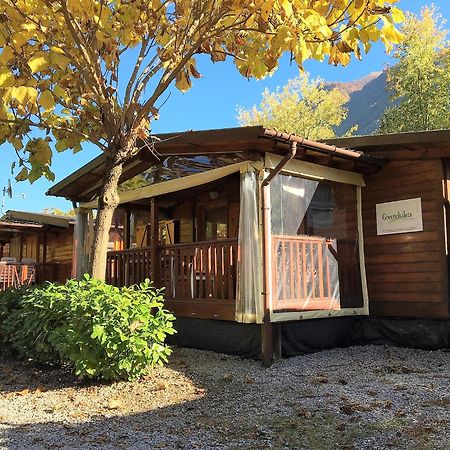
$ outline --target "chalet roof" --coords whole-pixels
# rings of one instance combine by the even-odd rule
[[[406,132],[393,134],[375,135],[355,136],[322,140],[330,145],[343,146],[355,149],[363,152],[369,154],[387,157],[389,159],[428,159],[450,157],[450,129],[437,130],[414,132]]]
[[[22,211],[8,210],[0,219],[0,225],[4,228],[8,226],[18,228],[41,228],[46,225],[62,228],[69,228],[70,224],[74,223],[74,217],[61,215],[28,212]]]
[[[157,135],[154,144],[154,149],[144,145],[141,151],[124,165],[120,183],[125,181],[159,163],[169,156],[187,157],[210,156],[225,156],[230,159],[237,157],[241,160],[259,160],[267,152],[283,155],[289,150],[290,141],[296,141],[298,145],[298,156],[305,161],[363,173],[374,169],[381,164],[380,159],[369,157],[357,152],[309,140],[290,134],[282,133],[259,126],[182,132]],[[106,163],[106,157],[102,154],[49,189],[47,195],[65,197],[73,201],[90,201],[95,197],[101,185]]]

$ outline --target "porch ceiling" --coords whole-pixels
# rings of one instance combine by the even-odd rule
[[[162,134],[158,135],[153,149],[143,145],[142,150],[124,165],[120,183],[125,181],[155,165],[161,157],[172,156],[229,155],[238,155],[243,159],[258,160],[267,152],[283,155],[289,150],[290,145],[289,140],[297,140],[299,150],[298,158],[303,160],[346,170],[350,170],[362,173],[375,170],[381,164],[380,159],[368,157],[357,152],[336,147],[329,146],[284,133],[279,133],[260,126],[247,127]],[[105,155],[101,155],[96,158],[49,189],[47,195],[63,197],[73,201],[90,201],[96,196],[101,185],[106,163]]]

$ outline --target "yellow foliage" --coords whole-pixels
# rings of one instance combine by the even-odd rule
[[[305,60],[312,58],[338,65],[347,65],[353,56],[360,58],[362,49],[367,52],[374,41],[381,40],[388,50],[403,38],[394,25],[405,18],[400,10],[392,7],[396,0],[268,0],[132,0],[67,0],[63,2],[43,0],[1,0],[0,8],[0,30],[0,144],[13,133],[20,142],[31,143],[20,150],[31,163],[31,170],[20,172],[19,178],[34,179],[42,174],[50,178],[49,138],[54,142],[58,151],[70,148],[78,151],[83,140],[89,140],[104,150],[115,147],[118,135],[130,140],[149,133],[150,123],[146,129],[141,125],[157,115],[157,105],[171,84],[184,93],[191,88],[194,80],[201,77],[195,62],[198,54],[208,54],[213,62],[220,62],[232,57],[240,73],[247,77],[263,78],[276,69],[283,54],[290,53],[301,70]],[[47,133],[43,141],[28,138],[32,129]],[[11,116],[20,126],[10,126]],[[124,62],[131,67],[121,71]],[[134,145],[127,145],[132,155]],[[125,80],[124,73],[133,74]]]
[[[53,95],[49,90],[47,90],[42,92],[39,98],[39,103],[43,108],[45,112],[47,112],[53,110],[55,106],[55,103]]]
[[[44,71],[48,69],[50,64],[50,58],[48,54],[44,52],[38,52],[28,61],[28,65],[33,73]]]
[[[15,81],[14,78],[13,74],[8,70],[10,69],[2,68],[0,70],[0,88],[3,87],[9,87],[13,86]]]

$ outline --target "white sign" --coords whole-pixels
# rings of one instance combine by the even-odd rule
[[[406,200],[383,203],[376,205],[377,235],[414,232],[423,231],[422,211],[421,204],[421,198],[414,198]]]

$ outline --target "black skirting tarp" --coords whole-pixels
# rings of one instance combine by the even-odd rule
[[[198,349],[207,350],[250,358],[259,359],[261,350],[261,333],[260,326],[256,324],[243,324],[227,321],[190,318],[177,318],[174,325],[177,332],[174,336],[168,336],[167,341],[169,344]]]
[[[353,316],[321,319],[316,319],[285,323],[281,324],[282,346],[282,355],[286,357],[315,352],[325,349],[358,345],[389,345],[429,350],[446,349],[450,348],[450,320],[412,319],[398,319],[394,318]]]
[[[400,319],[377,317],[352,316],[318,319],[314,319],[276,324],[280,327],[282,356],[287,357],[316,352],[327,349],[360,345],[389,345],[429,350],[446,349],[450,348],[450,320],[408,319]],[[234,322],[189,318],[177,318],[175,324],[177,334],[168,338],[169,344],[218,352],[250,358],[259,358],[261,350],[261,326],[256,324],[241,324]]]

